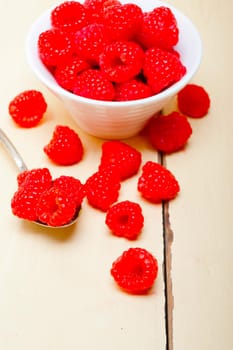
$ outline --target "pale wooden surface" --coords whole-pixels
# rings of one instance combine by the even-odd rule
[[[9,201],[14,190],[17,169],[0,146],[0,332],[0,348],[6,350],[18,350],[111,349],[162,350],[166,348],[164,304],[162,214],[161,207],[148,205],[135,194],[135,178],[124,183],[121,198],[129,198],[140,201],[144,207],[146,219],[145,229],[138,242],[130,243],[110,236],[103,224],[103,217],[85,203],[78,225],[59,234],[42,230],[37,227],[18,221],[10,212]],[[192,120],[193,135],[186,150],[165,158],[167,167],[174,172],[180,183],[182,190],[178,198],[169,204],[169,219],[174,238],[171,248],[172,252],[171,272],[174,301],[173,320],[173,350],[193,350],[220,349],[229,350],[233,348],[232,254],[233,234],[232,224],[233,172],[232,154],[233,140],[233,127],[231,104],[233,96],[231,82],[233,77],[232,64],[232,2],[175,0],[169,2],[189,16],[200,30],[204,51],[201,66],[193,81],[205,86],[213,100],[210,114],[201,120]],[[25,39],[27,31],[33,20],[47,8],[55,3],[51,1],[34,2],[23,0],[19,3],[11,1],[6,3],[0,0],[0,40],[1,44],[0,75],[0,104],[1,126],[14,142],[30,168],[48,166],[55,177],[61,174],[74,175],[83,180],[97,168],[101,141],[86,135],[75,126],[57,99],[41,86],[27,65],[25,54]],[[125,249],[133,245],[143,246],[153,251],[159,260],[160,270],[158,281],[149,296],[136,298],[119,292],[115,287],[108,273],[108,268],[113,260]],[[41,150],[49,138],[54,127],[58,122],[69,125],[79,132],[86,150],[84,161],[76,166],[65,168],[53,166],[46,158]],[[9,118],[7,110],[9,100],[19,92],[29,88],[37,88],[44,92],[49,105],[44,123],[35,129],[25,130],[16,127]],[[138,137],[128,141],[143,151],[143,160],[152,159],[157,160],[157,155]]]

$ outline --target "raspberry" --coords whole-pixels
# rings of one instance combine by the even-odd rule
[[[121,4],[105,8],[104,15],[104,22],[107,27],[111,41],[131,40],[135,37],[139,30],[141,26],[143,15],[141,8],[135,4],[127,3],[129,4]]]
[[[103,24],[94,23],[86,26],[76,33],[74,41],[75,43],[75,51],[78,57],[81,58],[91,64],[92,66],[98,64],[99,60],[99,56],[103,50],[106,45],[109,44],[109,36],[107,30]]]
[[[88,24],[88,18],[85,7],[80,3],[77,1],[65,1],[59,5],[54,8],[51,13],[51,23],[53,27],[57,28],[62,31],[69,31],[75,32],[82,28],[83,27]]]
[[[190,117],[197,118],[201,118],[205,116],[207,114],[210,107],[210,98],[206,90],[201,86],[194,84],[188,84],[179,92],[177,97],[178,105],[179,110],[184,114]]]
[[[53,187],[56,188],[60,189],[67,193],[67,197],[70,198],[75,201],[77,207],[81,206],[83,199],[85,195],[84,186],[80,181],[80,180],[75,178],[71,176],[67,176],[63,175],[54,180],[53,183]]]
[[[79,74],[77,78],[75,83],[73,92],[77,95],[88,98],[98,100],[111,101],[114,99],[115,93],[114,88],[112,84],[106,77],[102,72],[96,69],[88,69]]]
[[[118,101],[128,101],[146,98],[152,96],[152,89],[145,83],[138,79],[132,79],[130,80],[122,83],[116,84],[115,89],[115,100]]]
[[[186,72],[186,69],[181,62],[178,56],[173,53],[156,47],[152,47],[145,52],[145,60],[143,68],[144,75],[148,78],[148,83],[151,87],[154,93],[155,94],[160,92],[166,88],[179,81],[183,77]]]
[[[117,201],[119,195],[120,185],[119,177],[117,173],[108,169],[108,170],[103,169],[98,171],[89,177],[86,182],[85,185],[86,196],[90,205],[93,207],[105,212],[113,203]]]
[[[137,186],[138,190],[144,198],[153,203],[161,203],[159,202],[170,200],[176,197],[180,189],[179,185],[174,175],[167,169],[163,166],[157,163],[150,161],[145,163],[142,169],[142,173],[138,180],[138,184]]]
[[[62,190],[57,188],[51,187],[51,188],[43,192],[38,201],[36,212],[39,221],[50,226],[62,226],[69,223],[73,218],[75,216],[77,207],[76,206],[75,200],[68,196],[66,192]]]
[[[143,294],[147,293],[149,289],[153,286],[158,274],[158,263],[156,258],[147,250],[142,248],[137,247],[135,248],[130,248],[127,250],[113,262],[111,269],[111,274],[118,285],[124,290],[129,293],[136,294]]]
[[[105,222],[114,235],[121,237],[124,237],[130,240],[135,240],[140,233],[143,227],[144,222],[144,218],[142,212],[142,210],[139,204],[127,200],[117,203],[110,207],[106,215]]]
[[[103,18],[104,12],[107,7],[120,4],[121,3],[117,0],[85,0],[84,2],[84,6],[88,15],[88,20],[89,18],[90,23],[103,23]]]
[[[156,150],[167,153],[171,153],[179,150],[183,148],[187,142],[192,133],[192,129],[186,117],[181,114],[177,112],[173,112],[169,114],[164,116],[160,115],[152,119],[149,126],[149,140],[151,144]]]
[[[27,170],[19,174],[17,177],[18,186],[21,187],[32,190],[38,194],[39,195],[45,190],[51,187],[52,183],[52,177],[48,168],[38,168],[37,169]]]
[[[172,11],[168,7],[163,6],[152,9],[154,10],[144,13],[141,28],[137,38],[142,45],[146,48],[153,47],[160,47],[166,49],[170,49],[178,43],[179,32],[176,19]]]
[[[112,141],[105,141],[102,145],[102,151],[99,169],[115,169],[118,174],[119,174],[120,180],[126,179],[136,174],[138,171],[141,164],[141,153],[133,147],[121,141],[114,140]]]
[[[33,189],[28,189],[22,186],[15,192],[11,200],[11,205],[12,213],[16,216],[20,218],[32,221],[36,221],[37,219],[36,209],[38,200],[38,193],[33,191]]]
[[[67,126],[58,125],[56,126],[51,139],[49,143],[44,147],[44,151],[47,156],[55,163],[59,165],[72,165],[78,163],[82,159],[84,150],[83,151],[83,146],[81,141],[77,133],[72,129]]]
[[[39,35],[38,42],[38,47],[39,57],[46,67],[56,66],[65,62],[72,56],[73,52],[73,45],[72,41],[70,37],[63,33],[58,29],[49,29],[43,32]]]
[[[47,104],[41,92],[34,90],[27,90],[22,92],[15,97],[9,104],[8,108],[10,116],[11,116],[15,123],[22,127],[27,128],[36,127],[34,126],[38,125],[47,109]]]
[[[78,74],[83,71],[89,68],[90,68],[89,64],[83,60],[79,58],[76,57],[71,59],[67,62],[57,66],[54,73],[54,76],[58,84],[63,88],[69,91],[73,92],[75,82]]]
[[[110,81],[120,83],[128,80],[135,77],[138,73],[139,74],[142,68],[144,60],[144,52],[140,46],[136,42],[122,41],[117,41],[106,46],[103,52],[99,58],[99,64],[102,71],[103,71]]]

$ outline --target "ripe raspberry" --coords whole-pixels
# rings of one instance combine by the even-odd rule
[[[99,58],[99,64],[101,69],[105,74],[110,81],[119,83],[127,81],[133,78],[138,74],[139,74],[142,68],[144,60],[144,52],[140,46],[136,42],[122,41],[117,41],[106,46]]]
[[[35,169],[27,170],[19,174],[17,177],[18,186],[21,187],[32,190],[38,194],[39,195],[44,191],[52,186],[52,177],[48,168],[37,168]]]
[[[119,177],[117,173],[108,169],[109,170],[103,170],[98,171],[92,175],[88,178],[85,184],[85,188],[86,196],[90,205],[93,207],[105,212],[113,203],[117,201],[119,195],[120,185]]]
[[[88,15],[89,22],[92,23],[103,23],[103,18],[104,12],[107,7],[115,5],[119,5],[121,3],[117,0],[85,0],[84,2],[84,6]]]
[[[186,72],[186,69],[181,62],[177,55],[167,51],[161,49],[156,47],[152,47],[145,52],[145,60],[143,68],[144,75],[148,78],[148,83],[151,87],[154,93],[155,94],[160,92],[166,88],[179,81],[183,77]]]
[[[115,101],[128,101],[146,98],[152,96],[152,90],[147,84],[142,81],[138,79],[134,79],[129,80],[129,81],[117,84],[116,83],[115,90]]]
[[[149,126],[149,140],[151,144],[156,150],[167,153],[171,153],[179,150],[183,148],[187,142],[192,133],[192,128],[186,117],[181,114],[177,112],[173,112],[164,116],[160,115],[152,119]]]
[[[57,188],[51,187],[51,188],[43,192],[38,201],[36,212],[39,221],[46,224],[50,226],[61,226],[69,223],[73,218],[75,216],[77,207],[75,201],[71,197],[67,196],[66,192],[62,190]]]
[[[109,208],[105,218],[105,222],[114,235],[121,237],[124,237],[130,240],[135,240],[140,233],[143,227],[144,222],[144,218],[142,212],[142,210],[139,204],[127,200],[115,204]]]
[[[58,29],[48,29],[40,34],[38,40],[38,48],[39,56],[44,65],[48,67],[55,66],[64,63],[69,59],[70,59],[73,53],[73,43],[70,37],[62,32]]]
[[[28,189],[23,186],[22,186],[15,192],[11,200],[11,205],[12,213],[16,216],[20,218],[32,221],[36,221],[37,219],[36,209],[38,200],[38,193],[33,191],[33,189]]]
[[[34,127],[38,125],[47,109],[47,104],[41,92],[34,90],[27,90],[20,93],[10,102],[8,107],[9,113],[14,121],[16,123],[20,126],[25,128],[29,128]]]
[[[179,32],[176,19],[172,11],[168,7],[163,6],[159,7],[155,7],[152,11],[143,13],[143,18],[141,28],[137,37],[139,41],[145,48],[154,47],[160,47],[166,49],[170,49],[178,43]]]
[[[114,88],[112,84],[106,77],[102,72],[96,69],[88,69],[79,74],[76,80],[73,90],[74,94],[84,97],[97,100],[110,101],[114,100],[115,93]]]
[[[102,151],[99,169],[111,169],[115,170],[118,174],[121,180],[129,178],[137,173],[141,164],[141,153],[133,147],[121,141],[114,140],[112,141],[105,141],[102,145]]]
[[[109,36],[105,26],[103,24],[93,23],[83,27],[80,31],[76,32],[74,41],[75,45],[75,51],[78,57],[81,58],[89,63],[93,66],[98,64],[99,60],[99,56],[103,50],[106,45],[109,44]]]
[[[51,15],[50,17],[52,26],[62,31],[69,31],[75,32],[82,28],[83,27],[88,24],[88,18],[85,7],[80,3],[77,1],[65,1],[57,6],[51,11]]]
[[[130,3],[126,4],[121,4],[105,8],[104,15],[104,22],[107,27],[111,41],[132,40],[136,35],[140,29],[142,23],[143,13],[140,7],[135,4]]]
[[[147,292],[153,285],[157,277],[158,273],[158,263],[156,258],[147,250],[142,248],[137,247],[135,248],[130,248],[114,261],[111,268],[111,274],[118,285],[124,290],[129,293],[136,294],[143,294]]]
[[[144,198],[153,203],[159,203],[162,201],[170,200],[176,197],[180,189],[179,185],[174,175],[167,169],[163,166],[157,163],[150,161],[145,163],[142,169],[142,173],[138,180],[138,184],[137,186],[138,190]]]
[[[57,66],[54,72],[54,76],[58,84],[63,88],[69,91],[73,92],[75,82],[78,74],[83,71],[89,68],[90,68],[89,64],[80,58],[75,57],[73,58],[72,58],[67,62]]]
[[[199,86],[195,84],[187,84],[178,94],[177,99],[178,103],[178,107],[181,112],[182,113],[190,117],[197,118],[201,118],[205,116],[207,114],[210,107],[210,98],[206,90],[201,86]]]
[[[82,159],[84,150],[83,151],[83,146],[81,141],[77,133],[72,129],[67,126],[58,125],[56,126],[51,139],[49,143],[44,147],[44,151],[47,156],[55,163],[61,165],[72,165],[78,163]]]
[[[75,178],[71,176],[67,176],[63,175],[54,180],[53,183],[53,187],[56,188],[60,189],[67,193],[67,197],[70,198],[75,201],[77,207],[81,206],[83,199],[85,195],[84,185],[80,182],[80,180]]]

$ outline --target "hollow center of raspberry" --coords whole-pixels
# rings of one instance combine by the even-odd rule
[[[143,275],[144,270],[143,269],[142,265],[140,264],[135,264],[132,266],[132,270],[131,271],[132,275],[136,276],[140,276]]]
[[[119,217],[119,224],[122,225],[126,225],[127,224],[129,220],[129,216],[126,214],[122,215]]]

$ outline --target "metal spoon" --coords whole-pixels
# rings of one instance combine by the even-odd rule
[[[23,172],[28,169],[22,157],[17,150],[11,141],[1,128],[0,129],[0,141],[11,157],[14,161],[16,165],[19,170],[19,172]],[[74,217],[70,222],[61,226],[50,226],[46,224],[42,223],[38,221],[31,221],[34,223],[41,226],[49,228],[63,228],[68,227],[72,225],[77,221],[80,208],[78,208]]]

